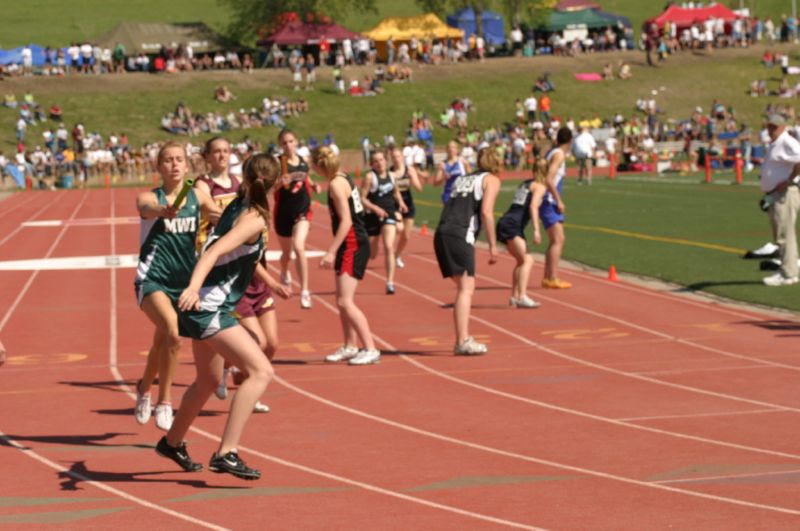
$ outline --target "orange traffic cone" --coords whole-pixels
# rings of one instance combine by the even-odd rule
[[[609,269],[607,280],[613,282],[618,282],[619,280],[618,276],[617,275],[616,269],[614,265],[611,265]]]
[[[421,234],[423,236],[427,236],[428,234],[428,228],[427,223],[423,223],[421,227],[420,235]]]

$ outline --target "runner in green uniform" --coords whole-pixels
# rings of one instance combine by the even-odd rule
[[[167,431],[172,423],[171,386],[180,345],[177,316],[174,306],[180,294],[188,283],[196,260],[195,243],[201,210],[212,219],[219,219],[220,210],[207,194],[201,191],[190,191],[180,208],[174,208],[174,202],[183,184],[187,166],[186,152],[182,145],[171,142],[162,147],[158,155],[158,168],[163,180],[163,186],[140,194],[137,198],[137,207],[141,218],[139,263],[134,284],[139,305],[156,327],[155,333],[144,373],[137,385],[136,419],[141,424],[148,423],[152,410],[150,388],[157,374],[160,375],[158,404],[155,409],[155,421],[157,428]]]
[[[258,479],[260,472],[247,466],[238,456],[237,448],[241,434],[257,400],[261,397],[273,374],[273,369],[254,339],[232,314],[251,279],[264,247],[262,234],[269,222],[267,193],[274,185],[280,173],[279,163],[267,154],[257,154],[247,161],[244,168],[244,182],[237,198],[227,207],[195,268],[188,286],[179,297],[181,333],[192,338],[197,375],[195,380],[184,395],[171,429],[159,442],[156,448],[157,453],[174,461],[186,471],[197,471],[203,467],[189,458],[183,439],[192,423],[219,383],[223,369],[223,357],[241,369],[247,376],[240,386],[232,402],[228,420],[217,452],[211,458],[208,469],[217,473],[229,473],[242,479]]]

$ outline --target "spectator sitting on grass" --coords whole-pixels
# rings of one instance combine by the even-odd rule
[[[12,93],[7,93],[4,97],[3,105],[9,108],[16,109],[18,105],[15,95]]]
[[[620,61],[619,66],[619,72],[618,77],[621,79],[630,79],[633,75],[631,71],[630,66],[627,62]]]
[[[215,101],[222,103],[226,103],[236,99],[235,95],[230,91],[226,85],[216,86],[215,93]]]

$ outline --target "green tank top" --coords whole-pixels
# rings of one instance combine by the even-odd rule
[[[200,207],[194,190],[190,190],[184,205],[173,219],[162,218],[140,219],[140,251],[135,283],[139,285],[148,282],[156,283],[170,290],[177,290],[178,294],[188,286],[196,261],[195,243],[199,224]],[[153,189],[160,205],[167,205],[166,194],[162,188]]]
[[[205,280],[200,292],[201,304],[201,310],[215,312],[221,310],[232,311],[244,294],[251,280],[257,264],[262,256],[264,248],[263,238],[259,237],[256,243],[251,244],[245,243],[231,251],[219,257],[215,265]],[[232,229],[236,221],[243,212],[247,210],[247,201],[242,197],[237,197],[226,208],[204,248],[204,252],[210,248]]]

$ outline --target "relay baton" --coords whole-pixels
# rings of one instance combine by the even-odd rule
[[[185,179],[183,185],[181,189],[173,204],[173,208],[179,209],[181,204],[184,200],[188,194],[190,189],[193,187],[194,181],[193,179]]]

